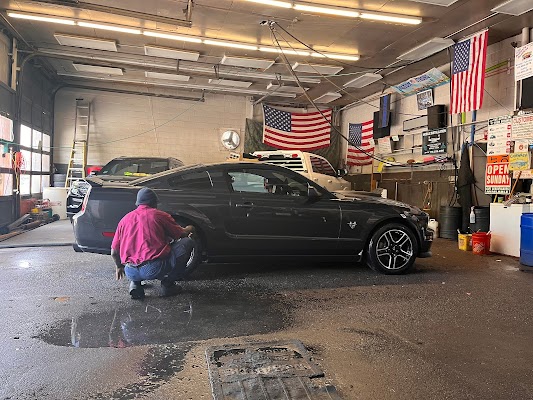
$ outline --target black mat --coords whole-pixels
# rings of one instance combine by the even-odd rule
[[[326,383],[322,370],[313,362],[309,353],[299,340],[276,342],[250,343],[207,348],[206,353],[213,396],[214,400],[253,399],[285,399],[289,400],[308,399],[340,399],[334,387]]]

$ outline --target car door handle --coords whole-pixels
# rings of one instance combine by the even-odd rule
[[[237,203],[236,202],[235,207],[242,208],[250,208],[254,206],[255,205],[251,202],[246,202],[244,203]]]

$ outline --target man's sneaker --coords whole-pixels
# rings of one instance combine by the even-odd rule
[[[173,282],[171,285],[166,284],[168,285],[162,284],[161,287],[160,296],[163,297],[168,297],[176,295],[180,293],[182,289]]]
[[[132,299],[144,299],[145,295],[144,289],[141,284],[141,282],[139,282],[131,281],[129,287],[129,293]]]

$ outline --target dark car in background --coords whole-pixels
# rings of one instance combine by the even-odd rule
[[[91,179],[96,176],[104,181],[121,182],[126,182],[149,176],[171,169],[183,166],[183,162],[175,158],[169,157],[118,157],[107,163],[101,170],[90,175],[87,179]],[[67,216],[70,217],[79,212],[85,195],[90,184],[85,180],[79,180],[73,182],[69,190],[67,198]]]
[[[335,260],[366,261],[371,268],[386,274],[406,273],[412,266],[416,258],[428,256],[434,233],[428,228],[428,214],[413,206],[379,197],[360,195],[347,196],[331,192],[297,172],[277,165],[241,162],[183,167],[121,185],[93,178],[81,211],[74,216],[75,250],[109,255],[112,239],[119,221],[127,213],[135,209],[136,194],[141,187],[150,187],[157,192],[159,199],[158,208],[169,213],[181,225],[195,225],[196,247],[188,265],[190,271],[202,260],[217,262],[310,257],[314,260],[331,261]]]

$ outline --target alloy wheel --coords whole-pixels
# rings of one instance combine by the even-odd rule
[[[376,245],[376,257],[378,261],[385,269],[392,270],[399,270],[409,263],[413,255],[413,243],[411,238],[405,231],[398,229],[391,229],[384,232],[379,238]]]

